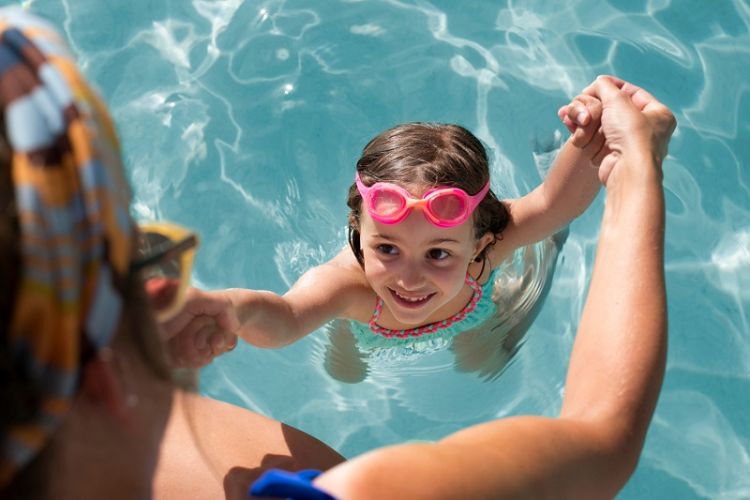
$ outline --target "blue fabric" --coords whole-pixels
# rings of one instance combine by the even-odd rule
[[[482,296],[474,310],[462,320],[455,323],[448,327],[442,328],[434,333],[411,338],[387,338],[372,331],[368,324],[352,320],[350,322],[351,330],[360,348],[378,348],[402,346],[412,346],[418,343],[431,340],[444,340],[479,326],[496,313],[496,306],[492,299],[493,286],[500,268],[495,268],[487,281],[482,287]]]
[[[311,469],[302,470],[297,472],[290,472],[278,469],[269,469],[251,485],[249,492],[249,496],[265,496],[286,498],[290,500],[336,500],[333,496],[321,490],[313,485],[312,481],[321,474],[322,471]]]

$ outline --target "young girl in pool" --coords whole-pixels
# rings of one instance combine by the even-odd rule
[[[601,110],[598,99],[581,94],[557,113],[573,135],[561,149],[545,181],[522,198],[499,201],[491,189],[487,155],[479,139],[459,125],[416,123],[399,125],[378,135],[366,146],[357,164],[347,202],[349,209],[349,246],[328,262],[307,271],[283,296],[269,291],[230,289],[219,291],[190,290],[184,311],[163,326],[177,344],[182,362],[194,366],[209,361],[215,355],[235,346],[235,335],[258,347],[277,347],[290,344],[335,318],[352,320],[354,330],[384,339],[406,339],[434,335],[447,329],[460,330],[475,326],[487,310],[492,271],[518,247],[534,243],[554,233],[581,213],[595,197],[599,186],[596,163],[602,155],[603,141],[598,132]]]

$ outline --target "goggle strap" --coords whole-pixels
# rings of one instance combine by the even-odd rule
[[[469,211],[472,212],[481,202],[489,191],[490,187],[490,181],[488,180],[480,191],[474,195],[469,195]]]
[[[190,235],[175,243],[171,241],[166,242],[149,255],[133,261],[130,266],[130,271],[134,272],[155,264],[165,259],[174,255],[179,255],[184,252],[197,246],[198,242],[197,237],[193,234]]]

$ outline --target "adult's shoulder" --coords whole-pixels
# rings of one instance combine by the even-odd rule
[[[343,461],[343,457],[327,445],[300,430],[237,406],[197,395],[179,391],[175,394],[171,414],[166,426],[154,479],[154,498],[184,497],[191,498],[246,498],[248,485],[268,467],[279,467],[291,470],[311,468],[325,470]]]

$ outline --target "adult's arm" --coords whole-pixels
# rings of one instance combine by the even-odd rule
[[[669,110],[639,88],[615,79],[599,77],[586,91],[603,102],[602,128],[609,149],[599,172],[608,189],[602,227],[590,288],[572,353],[561,413],[558,418],[517,417],[485,423],[462,430],[434,444],[402,445],[376,450],[334,468],[317,479],[315,483],[335,496],[348,499],[401,497],[444,498],[604,498],[613,497],[631,475],[637,463],[662,382],[666,352],[666,305],[663,266],[664,206],[660,164],[675,122]]]

